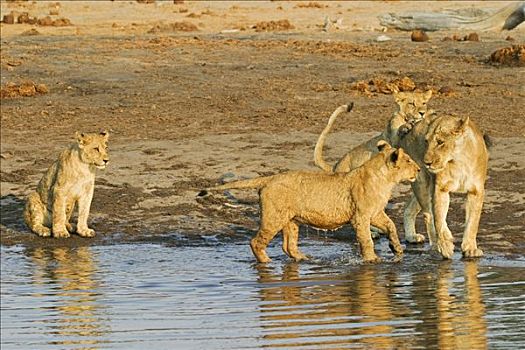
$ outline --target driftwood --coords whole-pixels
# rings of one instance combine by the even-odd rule
[[[409,31],[417,29],[428,31],[433,31],[454,29],[471,30],[484,30],[503,29],[510,30],[516,27],[525,20],[525,2],[517,2],[508,5],[494,13],[488,13],[485,11],[475,9],[471,9],[456,11],[449,11],[441,13],[417,12],[401,14],[397,14],[391,13],[379,16],[380,24],[386,27]]]

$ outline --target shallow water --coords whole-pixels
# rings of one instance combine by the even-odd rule
[[[424,250],[410,250],[401,263],[389,261],[376,265],[363,265],[355,255],[355,247],[345,242],[308,238],[301,241],[303,250],[317,258],[310,262],[296,264],[283,258],[277,241],[268,250],[274,261],[266,266],[254,264],[246,243],[187,247],[172,247],[150,244],[28,249],[17,247],[1,247],[1,349],[142,349],[146,348],[207,349],[291,348],[295,349],[338,348],[395,349],[525,349],[525,259],[512,260],[490,255],[477,261],[464,261],[455,256],[451,262],[434,259]],[[379,254],[388,255],[383,248]]]

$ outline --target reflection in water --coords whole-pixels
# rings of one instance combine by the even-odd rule
[[[63,248],[38,248],[29,253],[36,267],[33,277],[33,284],[38,285],[52,285],[49,295],[35,294],[36,298],[52,299],[51,313],[55,315],[44,321],[51,330],[49,333],[56,335],[51,343],[59,345],[81,345],[80,349],[96,349],[102,335],[109,331],[103,322],[101,305],[97,301],[99,297],[100,282],[94,278],[97,268],[89,247],[80,247],[75,249]]]
[[[266,347],[298,347],[319,348],[348,345],[353,345],[368,349],[421,348],[458,349],[487,349],[487,328],[481,291],[477,276],[477,262],[466,261],[464,265],[464,282],[458,290],[450,264],[445,263],[435,266],[436,270],[407,276],[403,271],[394,268],[385,273],[378,266],[368,265],[362,266],[353,273],[339,274],[337,278],[312,274],[304,277],[300,276],[299,265],[295,263],[287,264],[280,273],[270,266],[257,266],[261,305],[261,322],[265,332]]]
[[[316,256],[324,254],[327,258],[300,264],[278,261],[265,265],[252,265],[251,252],[232,245],[197,247],[167,247],[156,245],[103,246],[72,249],[63,248],[31,250],[1,247],[1,349],[95,349],[99,348],[142,349],[244,349],[267,348],[308,349],[347,348],[374,349],[524,349],[525,261],[505,261],[496,259],[437,261],[415,254],[407,254],[403,262],[366,265],[347,263],[348,259],[337,260],[344,245],[335,243],[308,247],[318,249]]]
[[[453,276],[453,271],[448,263],[441,265],[438,271],[438,280],[436,293],[438,316],[438,325],[439,349],[487,349],[487,325],[484,317],[485,311],[479,282],[477,277],[478,271],[477,262],[471,261],[466,261],[464,265],[464,280],[463,291],[455,292],[451,283]]]

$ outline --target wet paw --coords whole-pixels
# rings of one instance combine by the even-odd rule
[[[454,245],[452,241],[446,240],[439,240],[436,245],[437,251],[441,254],[443,258],[447,259],[451,259],[453,255],[454,251]]]
[[[365,263],[372,264],[376,264],[381,262],[383,260],[376,255],[373,256],[365,257],[364,256],[363,260]]]
[[[90,238],[95,236],[95,231],[92,229],[89,228],[81,230],[79,229],[77,233],[82,237]]]
[[[68,223],[66,224],[66,228],[69,233],[73,233],[75,232],[75,228],[72,224]]]
[[[425,241],[425,236],[420,234],[416,234],[413,236],[405,236],[405,240],[409,243],[419,244],[420,243],[424,243]]]
[[[307,261],[311,259],[306,255],[302,253],[300,253],[293,256],[292,257],[296,262],[305,261]]]
[[[53,236],[56,238],[66,238],[70,237],[70,236],[69,232],[65,229],[61,230],[59,230],[53,231]]]
[[[481,250],[482,249],[477,248],[473,249],[463,250],[463,257],[466,258],[478,258],[483,256],[483,251]]]

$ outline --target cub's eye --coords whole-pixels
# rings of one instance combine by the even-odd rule
[[[100,152],[100,148],[99,147],[95,147],[94,149],[96,152]]]
[[[441,145],[444,144],[444,140],[438,139],[437,141],[436,139],[437,145]]]

